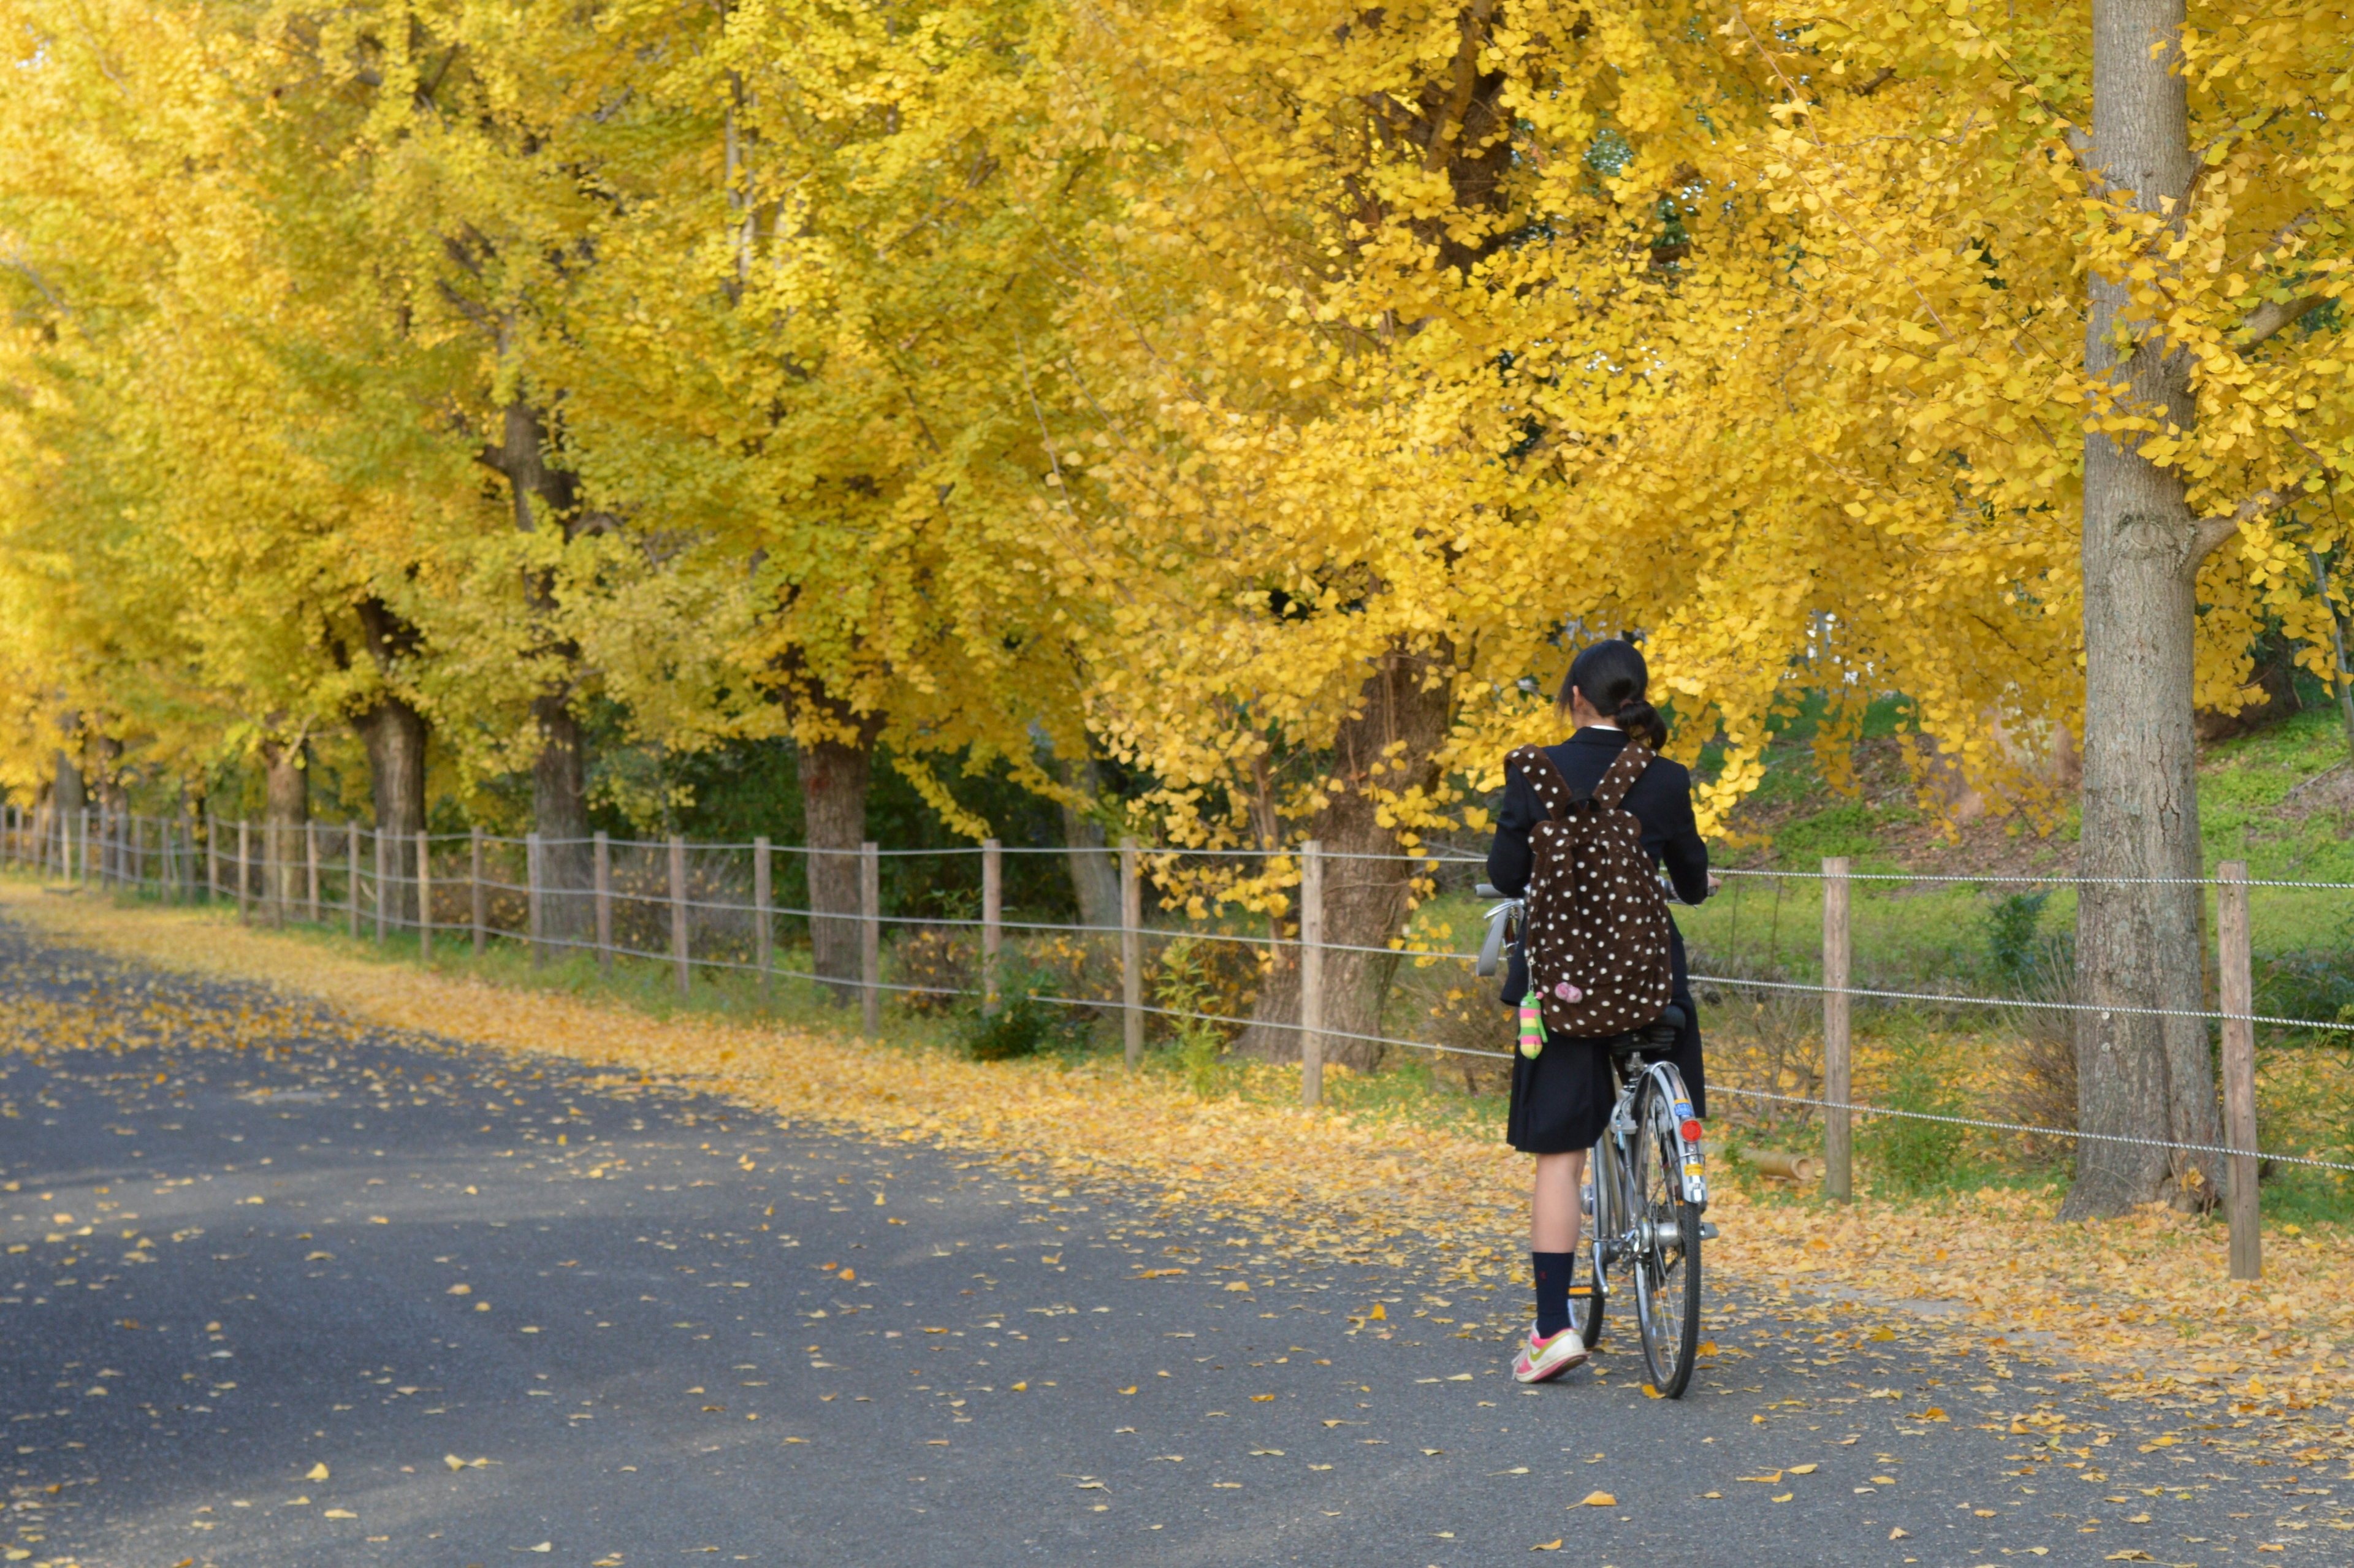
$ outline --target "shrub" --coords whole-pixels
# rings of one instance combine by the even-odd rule
[[[1996,975],[2013,983],[2027,978],[2042,955],[2039,936],[2040,918],[2051,895],[2048,889],[2010,894],[1996,902],[1986,917],[1987,947]]]
[[[917,1013],[951,1013],[970,1006],[970,999],[963,994],[978,986],[979,940],[968,928],[927,926],[915,928],[898,938],[893,949],[894,978],[903,985],[933,989],[901,991],[901,1005]]]
[[[1081,1042],[1088,1024],[1085,1011],[1039,999],[1053,992],[1051,979],[1023,964],[1017,955],[1006,954],[1001,959],[999,1010],[993,1014],[983,1013],[976,1002],[962,1035],[966,1053],[974,1061],[995,1062],[1032,1055],[1044,1050],[1063,1050]]]
[[[1187,1013],[1215,1012],[1218,996],[1214,959],[1191,937],[1172,940],[1162,957],[1155,990],[1157,1004],[1178,1015],[1169,1018],[1177,1062],[1195,1097],[1207,1099],[1225,1092],[1232,1075],[1224,1059],[1228,1041],[1221,1026],[1207,1019],[1181,1016]]]
[[[1859,1136],[1876,1179],[1905,1192],[1917,1193],[1940,1184],[1951,1175],[1967,1131],[1957,1125],[1903,1117],[1866,1118]],[[1888,1109],[1932,1115],[1960,1115],[1962,1106],[1931,1043],[1917,1038],[1899,1044],[1889,1077],[1874,1098]]]

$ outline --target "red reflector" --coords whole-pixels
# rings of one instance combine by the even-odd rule
[[[1702,1128],[1701,1122],[1696,1119],[1685,1119],[1679,1128],[1679,1135],[1687,1143],[1696,1144],[1702,1139]]]

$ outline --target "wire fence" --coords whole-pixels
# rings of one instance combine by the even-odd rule
[[[973,845],[928,849],[616,839],[383,832],[359,823],[259,823],[91,811],[74,818],[10,808],[0,821],[0,860],[59,880],[128,889],[168,902],[232,902],[246,919],[342,926],[352,937],[471,948],[523,944],[541,964],[567,954],[670,967],[683,993],[703,974],[808,982],[862,1007],[862,1026],[876,1034],[885,995],[917,1010],[998,1001],[1012,983],[1039,1002],[1118,1020],[1131,1065],[1154,1029],[1204,1025],[1301,1058],[1303,1098],[1317,1102],[1326,1052],[1360,1063],[1392,1050],[1467,1064],[1511,1063],[1497,992],[1450,923],[1402,916],[1469,891],[1482,862],[1457,852],[1338,853],[1312,843],[1281,849]],[[2249,892],[2347,894],[2354,884],[2251,878],[2232,866],[2209,878],[1860,872],[1829,858],[1818,871],[1729,869],[1723,894],[1681,916],[1706,967],[1689,976],[1712,1036],[1712,1075],[1728,1042],[1748,1054],[1708,1088],[1756,1106],[1819,1111],[1828,1161],[1843,1188],[1849,1118],[1913,1120],[2035,1139],[2115,1142],[2347,1172],[2354,1162],[2256,1147],[2252,1031],[2272,1030],[2274,1043],[2354,1036],[2354,980],[2335,1016],[2259,1009],[2248,938]],[[2197,885],[2217,912],[2212,1005],[2079,998],[2052,938],[2022,938],[2006,995],[1971,989],[1980,972],[1955,965],[1942,986],[1876,984],[1856,972],[1850,922],[1859,893],[1891,931],[1912,923],[1949,942],[1954,890],[2013,889],[2009,906],[2034,916],[2094,885],[2142,889]],[[2223,1143],[2121,1138],[2073,1127],[2072,1044],[2052,1033],[2090,1013],[2192,1021],[2221,1029],[2227,1131]],[[1909,1007],[2035,1036],[2040,1017],[2052,1076],[2046,1115],[1962,1116],[1949,1108],[1869,1103],[1853,1094],[1852,1004]],[[1119,905],[1068,919],[1009,917],[1003,906],[1005,856],[1097,854]],[[979,897],[885,912],[882,863],[961,863],[980,861]],[[1381,1027],[1402,1012],[1420,1018],[1426,1039]],[[1370,927],[1362,914],[1367,886],[1390,900]],[[2297,993],[2326,1006],[2337,994],[2326,986]],[[1329,896],[1325,872],[1353,884]],[[1910,972],[1939,972],[1916,952]],[[1392,1005],[1363,1005],[1368,985]]]

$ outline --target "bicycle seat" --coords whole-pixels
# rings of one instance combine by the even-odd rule
[[[1672,1047],[1681,1034],[1686,1022],[1685,1015],[1680,1006],[1670,1003],[1651,1023],[1609,1040],[1608,1048],[1615,1054],[1630,1054],[1640,1052],[1665,1051]]]

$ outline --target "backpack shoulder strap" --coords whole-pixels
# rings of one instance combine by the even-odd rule
[[[1527,777],[1541,804],[1554,821],[1564,820],[1574,797],[1567,782],[1551,758],[1541,747],[1531,745],[1515,748],[1506,758],[1507,768],[1519,768]]]
[[[1593,797],[1603,810],[1618,810],[1625,796],[1654,758],[1654,753],[1643,742],[1630,740],[1613,761],[1596,786]]]

